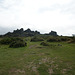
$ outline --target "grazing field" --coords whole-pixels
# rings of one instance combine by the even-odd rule
[[[48,42],[49,44],[49,46],[43,46],[39,44],[42,42],[33,42],[27,41],[27,45],[26,47],[16,48],[9,48],[9,46],[7,45],[0,45],[0,75],[75,75],[75,44],[71,44],[64,42],[53,42],[55,43]]]

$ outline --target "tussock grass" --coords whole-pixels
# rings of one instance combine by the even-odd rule
[[[28,43],[27,47],[17,48],[9,48],[9,46],[7,45],[0,45],[0,75],[75,75],[75,44],[73,43],[69,44],[64,42],[49,42],[49,45],[51,46],[43,46],[39,44],[42,42],[29,42],[28,40],[27,45]],[[60,44],[63,46],[58,46],[58,44]]]

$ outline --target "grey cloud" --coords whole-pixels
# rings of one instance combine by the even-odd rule
[[[12,5],[6,5],[4,4],[4,0],[0,0],[0,11],[9,9],[11,6]]]
[[[67,36],[65,35],[72,36],[70,35],[75,34],[75,26],[73,25],[71,26],[61,26],[56,30],[60,36],[61,35]]]
[[[6,34],[7,32],[11,32],[16,29],[18,28],[16,27],[4,27],[0,26],[0,35]]]
[[[52,11],[56,10],[60,8],[60,5],[58,4],[54,4],[56,5],[53,5],[49,7],[44,7],[39,9],[39,12],[42,13],[48,11]]]
[[[5,0],[0,0],[0,5],[3,1]]]
[[[0,27],[0,35],[7,33],[9,30],[9,28]]]
[[[60,13],[63,13],[67,14],[65,13],[71,14],[75,14],[75,0],[72,0],[72,2],[67,4],[59,5],[61,4],[56,4],[52,5],[49,7],[44,7],[39,9],[39,12],[42,13],[48,11],[54,11],[59,9],[60,11]]]
[[[20,5],[21,1],[19,0],[9,0],[8,4],[6,0],[0,0],[0,8],[6,10],[12,9],[13,6]]]
[[[63,5],[61,12],[64,13],[66,13],[75,14],[75,1],[73,0],[72,2],[66,5]]]

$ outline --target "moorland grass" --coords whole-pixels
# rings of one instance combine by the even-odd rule
[[[74,42],[72,45],[72,43],[70,44],[63,42],[49,42],[50,46],[43,46],[39,44],[42,42],[29,42],[28,40],[27,45],[26,47],[18,48],[9,48],[9,46],[7,45],[0,45],[0,75],[75,75],[75,46]],[[57,45],[60,44],[61,44],[61,46]]]

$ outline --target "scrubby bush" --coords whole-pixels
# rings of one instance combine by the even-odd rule
[[[41,42],[40,45],[46,46],[50,46],[49,45],[47,42]]]
[[[0,42],[2,44],[7,45],[14,41],[24,41],[20,38],[3,38]]]
[[[71,39],[67,42],[70,43],[75,43],[75,37]]]
[[[31,39],[31,43],[32,42],[44,41],[44,39],[39,37],[34,37]]]
[[[20,38],[5,38],[1,40],[0,43],[0,44],[9,45],[9,47],[15,48],[27,46],[27,43],[25,42]]]
[[[69,41],[71,39],[67,37],[62,36],[64,37],[60,37],[61,41]]]
[[[47,42],[60,42],[62,40],[60,38],[56,37],[51,37],[47,39]]]
[[[14,40],[12,40],[9,38],[3,38],[0,42],[0,44],[5,44],[5,45],[9,44]]]
[[[27,46],[27,43],[22,41],[13,41],[9,46],[9,47],[14,48],[23,47]]]
[[[75,43],[75,36],[72,40],[73,43]]]

